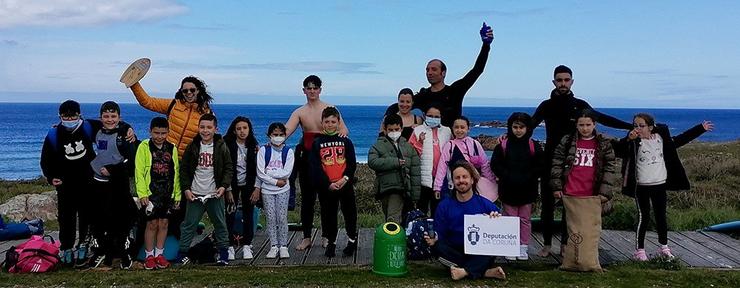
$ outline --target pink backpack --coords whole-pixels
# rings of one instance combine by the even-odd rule
[[[59,249],[60,243],[54,240],[51,236],[47,235],[43,237],[36,235],[34,235],[26,242],[19,245],[14,249],[17,254],[17,263],[7,263],[9,267],[8,271],[11,273],[41,273],[55,270],[60,261],[59,254]],[[48,237],[50,242],[43,240]]]

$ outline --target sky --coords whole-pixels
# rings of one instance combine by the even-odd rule
[[[495,37],[485,71],[465,97],[465,106],[535,106],[550,95],[553,68],[562,63],[574,69],[574,93],[596,107],[643,108],[740,108],[740,52],[740,1],[286,1],[226,1],[121,0],[115,1],[63,0],[0,0],[0,102],[60,102],[71,97],[82,102],[136,102],[131,93],[118,81],[125,68],[137,58],[149,57],[153,64],[141,84],[152,96],[172,98],[184,76],[194,75],[204,80],[217,103],[301,104],[305,101],[300,84],[307,75],[316,74],[324,81],[322,99],[338,104],[372,105],[392,103],[400,89],[428,87],[424,70],[429,59],[440,58],[447,64],[447,85],[462,77],[472,66],[481,46],[479,30],[484,21],[493,27]]]

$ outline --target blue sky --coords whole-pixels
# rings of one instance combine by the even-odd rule
[[[471,68],[481,45],[478,31],[483,20],[492,26],[496,35],[485,72],[466,96],[465,105],[504,106],[535,106],[550,94],[553,67],[563,63],[574,69],[574,93],[598,107],[740,108],[740,74],[740,16],[739,1],[504,1],[187,1],[153,0],[81,1],[0,0],[0,102],[58,102],[71,97],[86,102],[101,102],[108,99],[133,103],[134,97],[117,80],[130,62],[141,57],[152,58],[153,65],[142,84],[152,95],[171,98],[183,77],[192,74],[206,80],[218,103],[272,103],[299,104],[306,100],[300,91],[302,78],[315,73],[324,79],[323,99],[340,104],[380,104],[394,102],[396,93],[403,87],[419,88],[428,86],[424,73],[426,62],[434,57],[444,60],[448,67],[447,84],[461,77]]]

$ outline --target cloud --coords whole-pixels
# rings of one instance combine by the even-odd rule
[[[241,28],[233,26],[221,24],[218,24],[210,26],[197,26],[178,24],[169,24],[164,27],[175,30],[188,30],[211,31],[225,31],[229,30],[246,31],[246,28]]]
[[[25,26],[85,26],[124,22],[138,22],[159,19],[184,13],[188,8],[171,0],[129,0],[107,1],[72,0],[0,0],[0,29]]]
[[[0,45],[3,46],[9,46],[14,47],[19,45],[21,44],[17,41],[13,40],[0,40]]]
[[[286,62],[264,63],[232,64],[212,65],[177,62],[162,63],[162,67],[173,69],[201,69],[224,70],[277,70],[292,71],[315,72],[336,72],[348,74],[382,74],[381,72],[373,70],[366,70],[376,66],[372,63],[351,62],[331,61],[304,61],[300,62]]]

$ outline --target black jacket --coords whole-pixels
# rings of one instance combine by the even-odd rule
[[[656,124],[652,132],[660,135],[663,140],[663,150],[664,160],[667,172],[667,176],[665,185],[667,190],[686,190],[690,189],[690,183],[683,166],[678,156],[677,149],[698,137],[706,131],[701,124],[694,126],[683,133],[674,137],[671,137],[667,124]],[[640,138],[631,141],[626,137],[619,140],[615,145],[615,151],[618,157],[623,158],[622,167],[623,182],[622,193],[628,196],[634,197],[637,184],[636,175],[636,164],[635,160],[639,152],[638,148],[641,142]]]
[[[534,151],[530,151],[529,138],[530,134],[520,139],[513,137],[508,137],[505,152],[502,145],[497,145],[494,149],[491,161],[491,167],[498,180],[499,197],[504,204],[515,206],[519,206],[529,204],[535,202],[538,194],[538,181],[539,177],[545,168],[543,151],[541,146],[538,141],[533,141]]]
[[[537,108],[532,118],[532,127],[536,127],[543,121],[545,121],[546,127],[546,142],[545,149],[546,153],[551,160],[553,152],[564,136],[576,133],[576,129],[577,115],[586,109],[594,109],[585,101],[574,97],[572,92],[566,95],[560,95],[555,89],[551,93],[550,98],[542,102]],[[594,110],[597,118],[597,122],[606,126],[619,129],[630,130],[633,128],[631,124]]]
[[[256,176],[257,176],[256,169],[257,154],[259,146],[254,147],[246,147],[246,182],[245,187],[247,187],[248,191],[252,191],[255,184]],[[237,171],[237,167],[238,149],[237,144],[235,140],[231,139],[224,138],[224,141],[229,150],[231,158],[233,174],[231,185],[232,189],[236,189],[238,186]],[[238,197],[237,195],[234,196]]]

